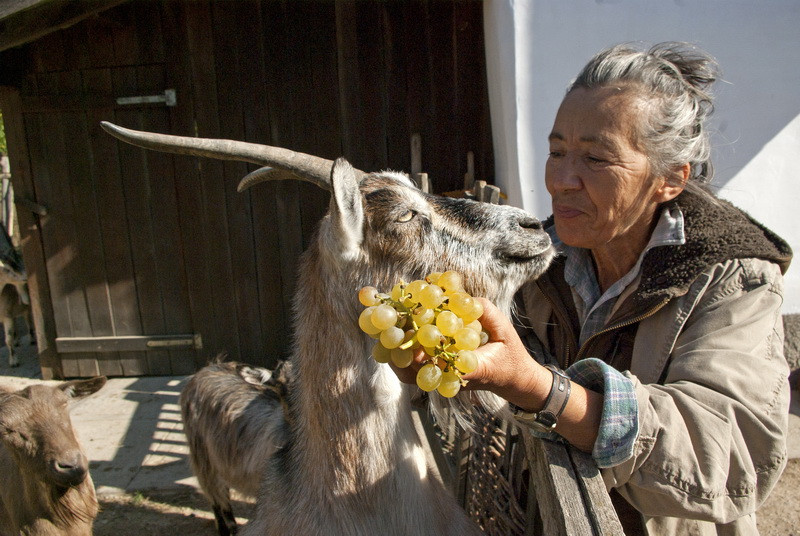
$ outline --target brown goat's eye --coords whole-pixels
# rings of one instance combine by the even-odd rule
[[[408,222],[412,220],[416,213],[412,210],[408,210],[408,211],[401,215],[397,220],[399,222],[403,223]]]

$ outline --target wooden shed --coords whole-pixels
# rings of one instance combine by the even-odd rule
[[[14,0],[0,4],[0,108],[4,119],[24,257],[27,264],[43,378],[191,374],[220,351],[235,359],[267,367],[288,353],[292,333],[290,306],[297,260],[327,205],[329,195],[305,183],[264,184],[245,194],[236,194],[236,182],[250,170],[247,165],[151,153],[119,143],[98,127],[103,119],[134,128],[175,134],[234,139],[281,146],[329,158],[344,155],[361,169],[420,171],[420,158],[412,162],[411,137],[420,140],[421,169],[430,175],[435,192],[459,190],[472,152],[476,176],[491,181],[493,166],[480,0],[353,1]]]

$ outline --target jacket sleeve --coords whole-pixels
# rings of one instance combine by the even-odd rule
[[[670,353],[664,382],[644,384],[632,375],[639,414],[639,431],[631,457],[616,466],[602,470],[607,486],[615,488],[638,510],[648,516],[673,516],[725,523],[756,511],[776,482],[786,463],[786,434],[789,402],[788,367],[783,355],[782,298],[782,280],[777,267],[763,261],[751,259],[727,263],[706,274],[705,286],[690,311]]]

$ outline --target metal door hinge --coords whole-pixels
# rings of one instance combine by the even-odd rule
[[[175,89],[166,89],[163,95],[142,96],[120,97],[116,99],[116,104],[121,105],[152,104],[163,103],[167,106],[176,106],[177,101]]]

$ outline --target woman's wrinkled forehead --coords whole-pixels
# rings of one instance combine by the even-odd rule
[[[648,99],[632,85],[628,84],[621,87],[615,86],[603,86],[595,88],[576,87],[566,95],[559,108],[551,131],[548,137],[549,141],[565,141],[572,136],[576,142],[589,143],[600,145],[611,145],[610,149],[614,149],[613,145],[618,144],[620,135],[637,149],[640,130],[644,115],[648,113]]]

